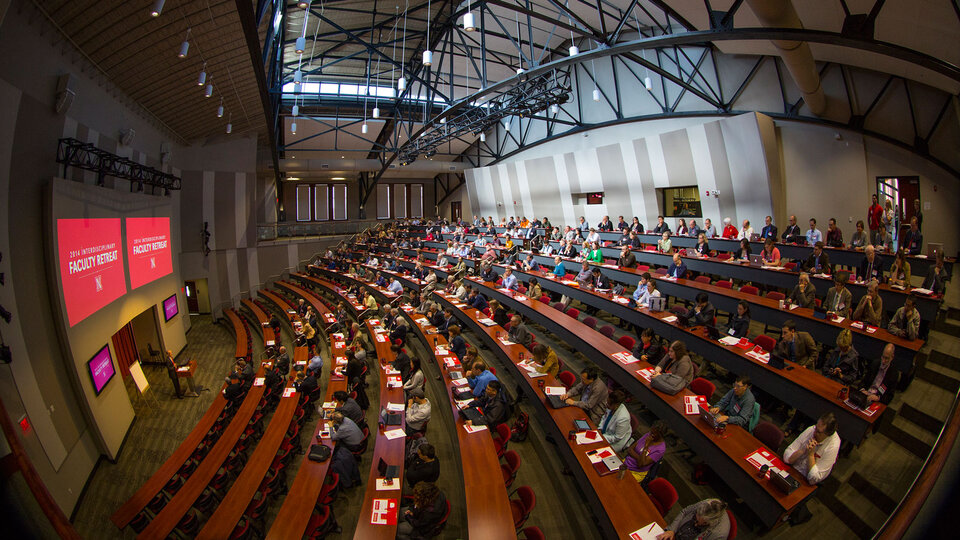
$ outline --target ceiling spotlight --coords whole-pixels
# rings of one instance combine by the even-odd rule
[[[552,104],[549,109],[551,114],[555,114],[554,115],[558,114],[559,110],[559,106],[556,104]]]
[[[380,117],[380,110],[378,107],[374,107],[372,110],[372,118],[377,119]]]
[[[162,12],[164,6],[165,0],[157,0],[154,4],[153,8],[150,13],[152,17],[158,17]]]
[[[295,52],[298,54],[303,54],[305,50],[306,42],[305,37],[301,36],[296,39]]]
[[[296,103],[292,108],[292,115],[293,117],[297,117],[299,113],[299,107]]]
[[[231,112],[228,118],[228,123],[226,127],[226,133],[228,134],[232,133],[232,114]]]
[[[446,118],[444,117],[445,118],[441,118],[440,121],[441,124],[445,124],[446,122]]]
[[[365,121],[361,126],[361,130],[362,134],[367,134],[368,132],[368,125]]]
[[[424,66],[431,66],[432,64],[432,57],[433,59],[432,51],[428,50],[424,50],[422,57],[422,62]]]
[[[182,43],[178,55],[179,58],[183,58],[187,57],[189,49],[189,44],[190,28],[188,28],[185,39]]]
[[[464,30],[468,32],[472,32],[476,30],[475,19],[474,13],[471,11],[464,14],[463,21],[463,26]]]
[[[599,89],[595,88],[592,93],[593,101],[599,102],[600,100],[600,93]]]
[[[571,45],[568,50],[569,54],[569,56],[575,56],[579,54],[579,50],[577,46],[575,45]]]
[[[298,1],[297,6],[302,9],[305,9],[309,7],[311,3],[310,1]]]
[[[291,125],[291,132],[292,134],[296,134],[297,126],[296,122],[292,122]]]
[[[645,77],[644,80],[644,85],[646,90],[648,91],[652,91],[653,89],[652,81],[650,77]]]
[[[507,120],[505,120],[503,125],[506,132],[509,132],[511,127],[511,123],[509,119]]]
[[[220,104],[217,110],[217,116],[218,118],[222,118],[224,111],[223,103],[223,99],[221,96]]]
[[[299,87],[302,83],[302,77],[303,75],[302,70],[299,69],[295,71],[294,76],[294,82],[295,86]]]
[[[524,69],[522,67],[518,67],[516,71],[516,74],[519,75],[523,73],[524,73]]]
[[[403,93],[406,88],[406,81],[407,83],[406,78],[401,76],[397,81],[397,88],[398,92]]]
[[[213,88],[212,83],[210,83],[206,85],[206,89],[204,94],[206,98],[208,98],[212,97],[214,89]]]
[[[205,83],[207,75],[206,70],[206,62],[204,62],[203,67],[198,77],[198,86],[203,86]]]

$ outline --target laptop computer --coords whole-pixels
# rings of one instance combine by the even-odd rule
[[[399,472],[399,467],[395,465],[388,465],[383,458],[380,458],[378,464],[378,472],[380,476],[386,479],[392,479],[397,477]]]
[[[787,473],[785,472],[776,473],[772,471],[769,475],[771,482],[776,488],[785,494],[790,494],[799,487],[799,482]]]
[[[717,428],[720,423],[716,419],[715,415],[710,412],[709,409],[701,405],[700,408],[700,418],[708,424],[713,429]]]
[[[817,306],[816,305],[813,309],[813,314],[815,318],[822,319],[826,319],[827,317],[827,310],[821,307]]]
[[[936,259],[938,253],[942,253],[943,249],[943,243],[928,242],[928,257],[932,259]]]
[[[715,340],[720,339],[720,332],[716,327],[711,325],[712,326],[706,326],[707,333],[709,338]]]
[[[760,240],[760,235],[757,233],[752,233],[750,236],[750,241],[752,242],[756,242]]]
[[[784,369],[786,365],[785,363],[786,359],[782,356],[771,354],[770,359],[768,365],[773,368],[778,369]]]
[[[762,267],[763,265],[762,254],[751,254],[749,257],[749,266],[754,267]]]
[[[569,406],[566,402],[559,397],[561,396],[553,395],[547,395],[546,397],[547,401],[553,408],[557,409]]]
[[[678,326],[683,328],[690,326],[690,322],[691,316],[689,312],[685,314],[677,314],[677,322]]]
[[[658,312],[664,310],[666,305],[666,297],[655,297],[649,299],[649,307],[650,311]]]
[[[470,387],[464,387],[461,389],[456,389],[452,392],[456,400],[474,399],[475,397],[473,391],[468,388]]]
[[[465,409],[460,409],[460,416],[462,416],[464,420],[469,420],[475,423],[483,417],[483,413],[476,407],[468,407]]]
[[[384,410],[381,414],[381,420],[384,425],[391,426],[396,426],[401,424],[401,414],[393,412],[388,412]]]

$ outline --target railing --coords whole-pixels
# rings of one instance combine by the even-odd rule
[[[349,221],[307,222],[283,222],[271,224],[262,224],[257,226],[257,241],[268,241],[283,238],[290,238],[314,236],[326,236],[351,234],[356,234],[368,228],[390,220],[353,220]]]

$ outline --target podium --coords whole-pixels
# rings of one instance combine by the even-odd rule
[[[198,391],[194,381],[194,375],[196,370],[197,364],[195,360],[189,360],[186,364],[179,366],[177,370],[177,376],[185,380],[190,391],[196,394]]]

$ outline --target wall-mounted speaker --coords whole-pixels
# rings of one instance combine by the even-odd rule
[[[119,141],[121,145],[126,146],[131,146],[134,140],[135,136],[135,129],[129,128],[120,131]]]

